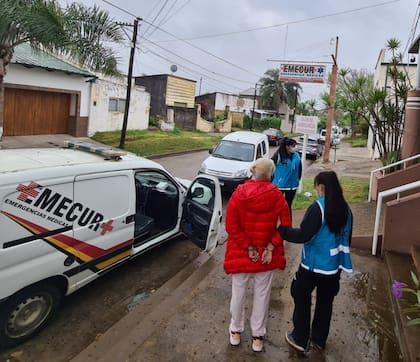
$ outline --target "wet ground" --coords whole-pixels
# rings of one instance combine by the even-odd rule
[[[230,346],[228,340],[230,285],[230,278],[222,270],[224,247],[220,247],[214,256],[207,261],[201,269],[201,276],[195,277],[195,273],[166,298],[160,298],[154,309],[144,314],[144,307],[140,305],[73,360],[73,362],[104,361],[157,361],[224,361],[228,362],[251,361],[326,361],[333,362],[380,361],[387,362],[402,361],[396,335],[390,301],[389,287],[390,282],[383,260],[359,250],[353,250],[354,273],[342,275],[340,292],[335,301],[332,324],[326,349],[323,353],[312,349],[307,356],[302,356],[290,349],[284,340],[284,333],[291,328],[291,317],[293,309],[293,302],[290,296],[290,283],[300,260],[300,247],[293,244],[286,244],[288,263],[286,270],[277,272],[274,281],[270,305],[267,337],[263,353],[254,353],[251,349],[251,338],[248,321],[242,337],[242,344],[237,347]],[[250,314],[250,298],[247,299],[246,316]]]
[[[0,351],[0,362],[33,362],[37,361],[48,362],[61,362],[68,361],[86,347],[139,304],[150,298],[167,280],[171,278],[199,255],[199,249],[191,242],[182,238],[177,238],[142,255],[106,274],[88,286],[66,298],[58,313],[48,326],[35,337],[18,347],[5,351]]]
[[[299,248],[291,244],[287,246],[288,266],[286,270],[276,274],[272,295],[268,334],[264,352],[257,355],[250,350],[251,338],[248,329],[243,335],[243,343],[237,348],[229,346],[227,329],[229,317],[230,278],[222,272],[223,247],[219,248],[215,256],[207,261],[201,279],[192,274],[193,282],[164,299],[157,297],[159,293],[167,284],[161,285],[198,256],[198,249],[187,240],[179,240],[172,245],[159,248],[110,273],[68,299],[55,320],[39,335],[18,348],[0,353],[0,361],[67,361],[76,356],[75,361],[244,361],[401,361],[391,308],[388,276],[382,259],[371,257],[368,252],[354,251],[354,274],[343,275],[340,293],[336,300],[329,343],[324,353],[313,351],[307,356],[302,358],[288,348],[284,340],[284,332],[291,328],[290,320],[293,308],[289,287],[291,279],[299,261]],[[319,160],[306,170],[306,175],[311,176],[323,169],[333,169],[340,175],[368,178],[370,170],[379,166],[364,156],[343,144],[337,152],[335,162],[324,164]],[[372,229],[372,209],[361,204],[354,208],[358,232],[367,233]],[[142,314],[142,309],[146,304],[158,307]],[[190,163],[186,164],[185,159],[180,161],[188,172],[193,172]],[[174,166],[173,159],[159,161]],[[131,328],[127,328],[127,320],[131,320]],[[197,156],[197,162],[205,154]],[[294,215],[296,223],[300,216]]]

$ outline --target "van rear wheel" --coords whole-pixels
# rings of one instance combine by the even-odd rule
[[[0,346],[8,348],[14,346],[23,342],[31,337],[42,329],[56,311],[60,302],[62,295],[55,286],[47,284],[41,284],[25,289],[18,293],[3,304],[0,309]]]

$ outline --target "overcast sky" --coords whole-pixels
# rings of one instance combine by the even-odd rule
[[[416,28],[419,10],[419,0],[355,0],[351,1],[323,0],[169,0],[83,0],[88,5],[95,4],[108,11],[115,20],[132,23],[135,15],[144,19],[140,26],[133,75],[171,73],[171,64],[177,65],[176,75],[197,81],[197,94],[201,90],[201,94],[216,91],[235,94],[254,85],[268,68],[279,67],[279,60],[330,62],[335,51],[335,40],[338,36],[338,66],[374,71],[380,49],[385,47],[387,40],[393,37],[401,40],[401,52],[420,32],[420,26]],[[130,50],[128,37],[132,35],[132,29],[126,27],[127,39],[125,46],[119,47],[118,52],[122,59],[120,67],[126,73]],[[325,86],[301,84],[304,88],[302,99],[316,99]]]

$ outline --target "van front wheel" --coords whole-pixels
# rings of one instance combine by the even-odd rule
[[[59,290],[52,285],[46,284],[41,284],[23,290],[8,300],[1,306],[0,317],[0,346],[7,348],[17,345],[28,339],[43,328],[57,309],[62,296]]]

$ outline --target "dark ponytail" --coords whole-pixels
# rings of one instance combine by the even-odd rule
[[[315,177],[314,182],[315,186],[320,184],[324,185],[325,193],[325,220],[330,230],[334,233],[338,233],[346,224],[348,216],[348,206],[344,198],[342,189],[336,174],[334,171],[324,171],[326,172],[321,172]]]

